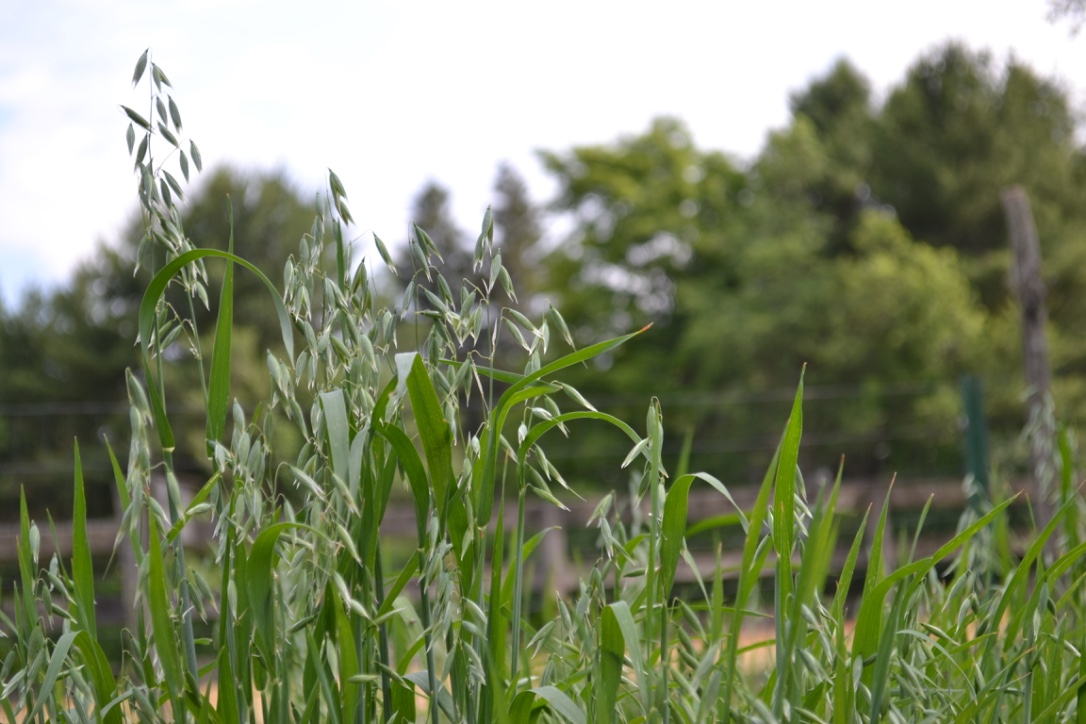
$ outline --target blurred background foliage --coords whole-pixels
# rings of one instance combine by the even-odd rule
[[[984,53],[950,43],[920,58],[880,103],[860,69],[842,60],[791,98],[791,122],[769,136],[759,156],[746,162],[698,146],[679,118],[660,118],[640,135],[539,155],[558,188],[554,199],[540,206],[513,167],[498,168],[492,197],[497,245],[518,297],[500,300],[533,317],[558,306],[579,346],[653,323],[653,330],[569,377],[600,408],[637,421],[651,395],[661,398],[672,454],[691,433],[694,468],[710,470],[732,486],[758,479],[771,454],[803,363],[808,365],[804,469],[833,469],[844,453],[847,475],[961,475],[959,378],[967,372],[981,376],[987,388],[991,433],[1009,466],[1024,420],[1018,313],[1007,284],[1011,257],[999,197],[1007,185],[1022,184],[1029,193],[1043,249],[1057,414],[1072,426],[1081,426],[1086,394],[1086,266],[1086,156],[1067,89],[1014,61],[998,66]],[[64,288],[27,293],[17,307],[0,311],[0,500],[13,500],[23,484],[33,507],[65,518],[72,437],[81,438],[90,495],[91,515],[110,513],[109,469],[98,439],[106,433],[122,455],[126,449],[125,368],[136,369],[135,316],[148,271],[132,274],[143,224],[135,219],[118,245],[101,247]],[[219,169],[196,184],[185,207],[184,230],[199,245],[225,249],[230,234],[226,198],[233,204],[235,250],[277,280],[312,222],[318,199],[307,198],[282,175]],[[267,390],[265,356],[278,337],[277,322],[254,276],[236,275],[234,391],[248,410]],[[435,181],[419,190],[412,218],[435,242],[451,286],[472,278],[473,238],[449,216],[449,190]],[[623,487],[624,441],[587,428],[551,456],[580,486]],[[389,305],[402,305],[407,284],[430,285],[411,258],[412,229],[394,250],[398,275],[385,278]],[[176,410],[185,410],[185,389],[199,390],[190,364],[174,385]],[[202,449],[202,417],[195,415],[185,440],[193,451]],[[199,328],[210,335],[216,310],[213,297]],[[209,263],[210,290],[216,290],[223,267]]]

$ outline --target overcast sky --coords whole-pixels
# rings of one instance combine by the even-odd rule
[[[201,146],[205,169],[228,163],[245,168],[284,169],[310,194],[322,186],[328,166],[337,171],[348,191],[362,253],[371,229],[391,243],[405,238],[411,197],[430,178],[451,188],[457,219],[474,231],[489,200],[497,163],[507,159],[528,178],[535,198],[544,202],[552,191],[533,151],[607,142],[646,129],[653,116],[674,115],[686,120],[699,146],[750,158],[760,149],[767,132],[788,122],[787,98],[843,56],[853,60],[882,94],[924,52],[951,38],[990,52],[1000,61],[1013,54],[1044,75],[1061,79],[1081,109],[1086,85],[1086,33],[1074,38],[1067,23],[1049,23],[1047,0],[916,0],[906,3],[848,0],[737,2],[730,0],[491,2],[207,0],[9,0],[0,16],[0,294],[11,303],[28,284],[56,285],[101,241],[113,242],[135,206],[134,181],[124,139],[127,124],[118,104],[147,107],[147,87],[130,88],[134,62],[147,46],[173,83],[187,133]]]

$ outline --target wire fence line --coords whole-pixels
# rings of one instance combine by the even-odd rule
[[[787,409],[795,394],[794,386],[755,390],[726,390],[670,393],[659,395],[666,417],[694,420],[693,429],[712,429],[712,434],[694,434],[690,452],[700,457],[760,455],[775,448]],[[36,478],[70,474],[70,460],[60,455],[29,457],[27,451],[48,449],[70,441],[77,431],[92,431],[99,440],[108,426],[119,434],[126,430],[129,409],[127,401],[87,401],[28,403],[0,403],[0,477]],[[946,446],[946,431],[916,412],[907,419],[867,429],[820,426],[820,414],[836,403],[860,400],[920,402],[925,397],[957,391],[952,383],[910,382],[882,386],[876,390],[860,385],[807,385],[804,389],[806,427],[802,446],[809,450],[822,449],[827,456],[846,453],[855,456],[862,447],[877,452],[891,445],[931,443]],[[550,458],[585,463],[625,456],[624,440],[588,445],[557,445],[547,453]],[[627,412],[642,409],[648,400],[642,394],[585,393],[597,408],[628,418]],[[198,406],[175,406],[170,412],[199,426],[205,412]],[[108,460],[91,456],[84,460],[86,474],[108,473]],[[684,440],[674,435],[665,441],[665,454],[679,454]],[[474,395],[465,406],[482,408],[482,401]],[[960,470],[942,468],[932,473],[957,474]]]

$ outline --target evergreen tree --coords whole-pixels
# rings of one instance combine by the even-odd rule
[[[532,310],[534,297],[543,290],[545,282],[540,265],[542,231],[539,211],[531,201],[525,181],[511,165],[503,163],[499,167],[494,187],[495,201],[492,207],[495,230],[495,245],[500,253],[503,266],[508,272],[518,299],[512,300],[498,286],[495,301],[504,306],[509,306],[525,311]]]
[[[403,284],[413,282],[415,288],[414,301],[424,309],[433,307],[432,302],[426,299],[425,290],[448,303],[459,307],[462,289],[478,285],[479,279],[465,233],[457,224],[451,213],[448,190],[436,182],[430,181],[419,191],[413,202],[411,216],[413,231],[408,240],[401,248],[396,263]]]

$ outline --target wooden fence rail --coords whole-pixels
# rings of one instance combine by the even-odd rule
[[[565,511],[541,500],[530,500],[526,509],[526,525],[530,531],[550,530],[535,553],[533,587],[536,593],[574,590],[595,559],[593,552],[573,551],[568,533],[585,529],[602,498],[598,496],[593,499],[570,503]],[[960,512],[967,503],[966,494],[960,479],[898,481],[890,493],[891,514],[895,516],[919,511],[931,498],[933,512]],[[839,515],[860,517],[869,507],[877,515],[888,490],[887,481],[853,479],[842,482],[836,510]],[[690,492],[688,525],[733,512],[734,508],[718,493],[705,486]],[[390,506],[382,523],[382,535],[412,541],[416,532],[413,507],[404,504]],[[88,520],[88,536],[92,555],[106,557],[112,554],[119,527],[117,519]],[[72,535],[71,522],[56,523],[56,541],[44,525],[40,541],[40,559],[44,564],[55,552],[64,557],[70,556]],[[4,524],[0,526],[0,564],[17,560],[18,525]],[[921,536],[916,555],[928,555],[953,536],[953,531],[933,531]],[[194,521],[185,542],[198,548],[210,539],[209,522]],[[753,485],[731,490],[737,505],[747,511],[753,507],[758,491]],[[716,564],[716,555],[694,550],[691,557],[696,561],[701,577],[711,576]],[[134,591],[134,571],[130,556],[118,556],[114,565],[122,565],[126,591]],[[721,557],[725,571],[736,571],[740,558],[739,550],[725,550]],[[843,536],[838,542],[833,565],[839,570],[851,541]],[[692,582],[695,578],[694,572],[683,562],[675,578],[679,582]],[[889,561],[894,560],[894,533],[888,529],[883,552]],[[508,529],[516,519],[516,504],[508,504],[504,517]],[[649,516],[649,502],[643,500],[641,514]],[[867,529],[868,543],[874,529],[873,520]],[[767,574],[772,572],[772,561],[767,561]],[[867,562],[864,557],[858,564],[864,569]],[[808,489],[812,503],[815,491]]]

